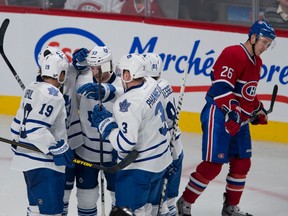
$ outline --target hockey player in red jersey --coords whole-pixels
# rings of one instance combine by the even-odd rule
[[[147,13],[149,15],[153,17],[164,17],[164,16],[163,12],[158,3],[157,0],[150,0],[146,6],[146,0],[126,0],[126,1],[121,11],[122,14],[135,15],[143,16]],[[148,8],[149,6],[150,10]]]
[[[274,41],[275,37],[275,32],[271,25],[263,21],[256,21],[250,28],[248,40],[244,43],[239,45],[230,46],[224,49],[215,63],[212,70],[211,76],[212,84],[206,95],[206,104],[201,113],[202,133],[202,161],[197,167],[195,172],[191,173],[189,181],[181,197],[177,202],[178,212],[180,216],[191,216],[191,206],[201,194],[212,180],[219,174],[224,163],[229,163],[229,172],[226,178],[226,191],[224,194],[224,203],[222,211],[222,216],[251,216],[251,214],[241,212],[238,206],[245,185],[246,177],[251,165],[251,138],[248,124],[240,124],[253,116],[257,117],[250,122],[253,124],[267,124],[267,115],[262,103],[257,97],[256,90],[260,76],[260,71],[262,64],[260,56]]]

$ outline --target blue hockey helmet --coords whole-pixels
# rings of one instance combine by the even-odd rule
[[[276,35],[275,31],[272,26],[272,25],[267,22],[262,20],[259,20],[255,22],[254,23],[251,27],[249,33],[249,38],[254,34],[256,34],[257,39],[258,38],[262,36],[265,37],[269,38],[273,40],[275,39]]]

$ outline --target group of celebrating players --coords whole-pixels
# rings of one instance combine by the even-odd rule
[[[206,95],[206,104],[201,113],[201,120],[203,132],[202,149],[202,161],[191,175],[184,192],[177,202],[184,154],[178,124],[176,100],[171,85],[161,77],[162,69],[162,58],[156,53],[126,54],[121,57],[113,69],[112,52],[108,46],[96,46],[90,50],[82,48],[73,53],[72,63],[69,63],[64,53],[56,47],[47,47],[38,54],[40,69],[36,81],[25,88],[19,109],[11,125],[11,135],[15,141],[38,148],[40,152],[33,151],[22,147],[12,147],[14,154],[12,168],[23,172],[27,189],[28,203],[27,216],[52,215],[68,215],[69,201],[74,184],[76,185],[77,209],[79,216],[97,216],[97,203],[101,194],[102,216],[105,211],[104,186],[104,176],[112,202],[110,215],[135,215],[139,216],[178,215],[187,216],[191,215],[191,206],[215,177],[219,174],[224,163],[229,163],[230,169],[228,174],[222,216],[250,216],[251,214],[241,212],[238,206],[244,188],[246,176],[251,164],[251,139],[248,125],[240,124],[253,116],[252,124],[267,124],[267,114],[261,101],[258,100],[256,93],[257,84],[260,79],[260,70],[262,63],[260,56],[271,44],[275,38],[275,30],[265,21],[257,21],[251,26],[248,39],[245,43],[225,48],[213,66],[211,76],[212,84]],[[139,156],[123,169],[113,173],[73,163],[74,158],[110,167],[122,161],[133,150],[138,150]]]

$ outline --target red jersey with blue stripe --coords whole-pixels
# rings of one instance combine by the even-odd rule
[[[213,67],[211,75],[212,84],[207,93],[206,98],[208,102],[216,103],[217,107],[223,110],[224,105],[230,110],[233,109],[233,103],[240,107],[241,111],[241,120],[244,121],[249,118],[254,110],[258,108],[259,104],[260,104],[258,99],[256,93],[257,86],[260,79],[260,72],[262,64],[262,59],[258,56],[251,57],[246,49],[243,44],[238,45],[230,46],[224,49],[218,58]]]

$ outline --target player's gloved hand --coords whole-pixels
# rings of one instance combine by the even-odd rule
[[[112,113],[108,111],[107,111],[105,107],[100,107],[100,105],[98,104],[94,107],[92,115],[92,126],[97,127],[99,131],[102,135],[102,138],[105,140],[108,135],[110,134],[111,130],[118,127],[117,123],[116,123],[114,118],[112,118]]]
[[[252,118],[251,124],[255,125],[262,124],[268,124],[268,119],[267,112],[264,107],[262,102],[260,102],[258,108],[255,110],[254,111],[251,118]]]
[[[89,52],[86,48],[82,48],[76,51],[72,54],[72,63],[73,65],[76,69],[81,71],[86,69],[88,66],[86,60],[87,57]]]
[[[49,147],[49,150],[50,152],[53,156],[54,162],[57,166],[61,166],[63,165],[69,167],[74,167],[73,158],[74,158],[74,154],[67,143],[62,139],[63,140],[58,141],[56,145],[57,146],[53,146]]]
[[[235,108],[231,110],[227,112],[226,111],[225,120],[225,128],[226,132],[230,134],[232,136],[236,135],[240,129],[241,125],[240,118],[240,113],[241,115],[240,108],[238,107],[233,107]]]
[[[102,102],[106,102],[112,100],[115,96],[115,94],[116,88],[112,85],[108,83],[102,83],[101,86],[97,83],[86,83],[77,89],[77,93],[80,95],[90,99],[99,100],[99,87],[100,89],[100,99],[104,101]]]
[[[178,170],[178,168],[173,165],[175,164],[171,163],[166,169],[166,171],[164,177],[167,178],[168,178],[175,174]]]

